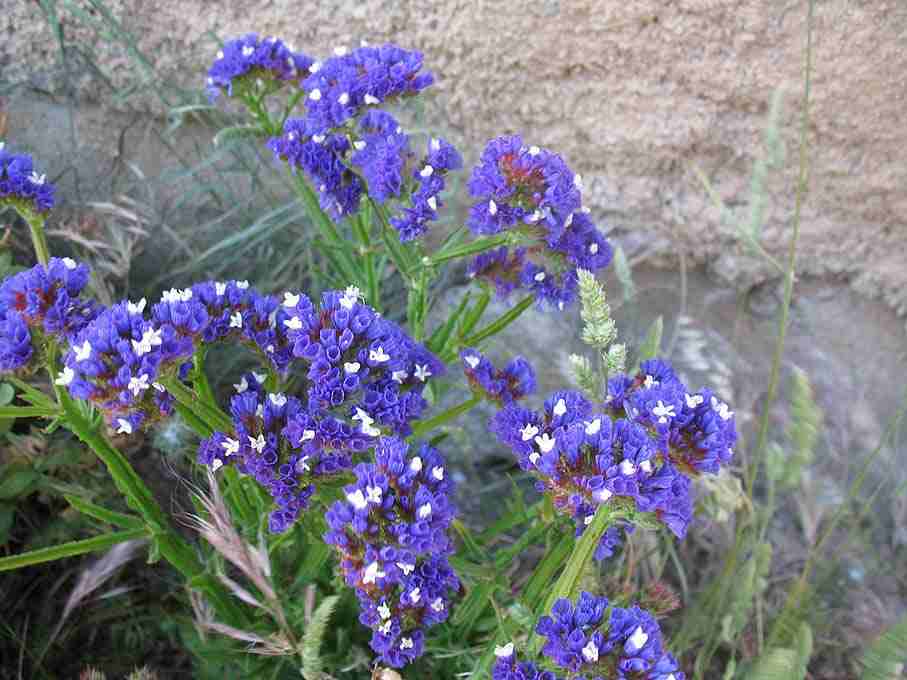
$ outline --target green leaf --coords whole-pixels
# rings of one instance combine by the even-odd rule
[[[461,635],[466,636],[473,628],[485,610],[490,606],[492,594],[497,586],[493,581],[480,581],[468,590],[467,594],[458,604],[451,622],[459,631]]]
[[[490,324],[484,327],[471,336],[463,340],[463,345],[468,346],[474,346],[483,340],[500,332],[514,321],[527,309],[535,302],[535,296],[529,295],[523,299],[507,312]]]
[[[11,503],[0,503],[0,546],[4,545],[7,541],[9,537],[9,532],[12,527],[15,516],[15,505]]]
[[[0,406],[5,406],[11,403],[15,396],[15,392],[14,388],[10,385],[6,383],[0,383]]]
[[[489,250],[498,247],[507,243],[508,236],[495,236],[493,237],[479,238],[469,243],[445,249],[430,258],[430,265],[436,265],[451,259],[469,256]]]
[[[64,494],[64,498],[70,503],[74,509],[81,513],[112,525],[127,529],[141,529],[144,525],[140,518],[110,510],[73,495]]]
[[[649,329],[644,340],[639,349],[638,354],[638,361],[637,365],[642,362],[656,357],[659,352],[663,330],[663,318],[660,314],[652,324]]]
[[[808,671],[808,663],[812,652],[813,638],[811,628],[805,623],[801,623],[797,632],[795,648],[772,648],[767,650],[758,660],[746,676],[746,680],[804,680]]]
[[[864,668],[860,680],[893,680],[899,676],[899,669],[903,669],[907,659],[907,614],[895,624],[890,627],[866,649],[861,659],[861,664]]]
[[[571,532],[565,532],[556,543],[547,550],[544,557],[534,570],[533,574],[522,593],[522,599],[532,611],[538,612],[546,589],[550,586],[556,573],[568,558],[575,540]]]
[[[147,536],[145,529],[134,529],[125,531],[114,532],[78,541],[69,542],[16,555],[0,558],[0,571],[6,571],[74,556],[106,549],[119,543]]]
[[[0,419],[13,418],[50,417],[55,417],[60,415],[60,410],[55,407],[29,406],[0,406]]]
[[[302,642],[302,655],[303,665],[301,673],[306,680],[322,680],[322,661],[320,655],[320,648],[328,626],[329,620],[340,599],[339,595],[333,595],[326,598],[319,604],[305,630]]]
[[[36,471],[29,467],[25,467],[18,465],[11,465],[6,469],[3,481],[0,484],[0,499],[6,500],[23,496],[30,492],[36,483],[40,476]]]

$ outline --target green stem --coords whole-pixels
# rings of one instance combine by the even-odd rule
[[[427,420],[418,422],[414,425],[412,437],[417,438],[421,437],[448,422],[455,419],[471,410],[482,401],[482,396],[475,396]]]
[[[142,538],[148,535],[146,528],[142,528],[113,532],[82,540],[69,542],[2,558],[0,558],[0,572],[17,569],[96,551],[104,550],[117,544],[130,540]]]
[[[216,405],[210,405],[206,403],[192,390],[188,388],[175,377],[166,377],[159,380],[162,385],[170,392],[177,401],[190,410],[213,430],[227,433],[233,431],[233,423],[231,418]]]
[[[34,249],[39,263],[46,267],[49,261],[49,252],[44,229],[44,217],[39,215],[22,215],[29,225]]]
[[[430,265],[436,265],[448,260],[467,256],[480,253],[506,244],[510,238],[507,236],[495,236],[491,237],[481,238],[466,244],[452,248],[446,252],[443,250],[430,258]]]
[[[0,409],[0,419],[15,418],[42,417],[56,417],[61,415],[59,408],[52,406],[45,407],[39,406],[2,406]]]
[[[527,309],[532,305],[535,300],[534,296],[531,295],[526,297],[511,309],[493,322],[462,341],[462,346],[474,346],[483,340],[496,334],[501,331],[513,322]]]

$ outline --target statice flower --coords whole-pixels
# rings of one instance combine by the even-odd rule
[[[444,365],[423,346],[412,340],[401,327],[387,320],[361,301],[358,288],[351,287],[343,291],[329,291],[323,294],[319,309],[305,295],[287,293],[277,322],[285,330],[293,356],[310,364],[307,376],[310,381],[308,397],[310,407],[341,413],[356,422],[359,432],[370,437],[382,434],[382,427],[404,436],[411,432],[410,422],[421,417],[427,404],[422,395],[427,379],[444,373]]]
[[[329,133],[313,133],[306,119],[292,118],[286,121],[282,134],[268,141],[268,146],[279,160],[286,161],[293,171],[302,170],[316,191],[321,208],[337,222],[349,215],[357,212],[364,189],[361,179],[344,163],[344,159],[353,149],[346,135]]]
[[[466,348],[460,352],[464,372],[473,391],[480,393],[489,400],[505,406],[517,401],[534,392],[536,387],[536,376],[532,365],[522,356],[515,357],[502,369],[498,369],[480,352],[472,348]]]
[[[381,203],[391,198],[398,198],[404,185],[404,167],[409,155],[409,138],[394,117],[382,110],[370,110],[363,115],[359,123],[360,139],[353,142],[354,153],[351,158],[352,164],[360,168],[367,183],[370,197]]]
[[[470,278],[487,281],[494,286],[498,297],[505,298],[522,285],[522,274],[526,264],[526,249],[521,247],[511,249],[503,246],[480,254],[471,260],[468,266],[467,273]]]
[[[412,171],[411,205],[404,208],[402,214],[391,219],[391,223],[398,231],[402,242],[412,241],[424,234],[428,228],[428,223],[437,219],[438,211],[442,205],[441,195],[445,188],[445,177],[448,172],[462,168],[463,162],[460,153],[447,141],[437,138],[430,138],[426,156]]]
[[[372,629],[371,647],[386,665],[400,668],[422,654],[424,649],[424,630],[447,619],[452,598],[459,592],[460,584],[447,559],[454,549],[448,530],[456,512],[452,504],[453,486],[442,456],[433,448],[424,443],[414,452],[402,439],[380,438],[375,451],[375,462],[358,464],[355,469],[356,482],[344,488],[345,499],[334,503],[325,515],[330,530],[323,536],[327,543],[336,547],[341,557],[341,569],[347,584],[355,588],[360,604],[360,622]]]
[[[47,181],[46,176],[35,170],[31,156],[23,154],[13,154],[5,151],[4,143],[0,141],[0,207],[7,205],[26,212],[45,213],[53,208],[54,202],[55,187]]]
[[[362,47],[349,52],[342,48],[335,50],[336,55],[322,62],[315,62],[309,68],[309,75],[300,83],[305,92],[307,132],[311,135],[322,135],[336,130],[355,117],[366,107],[378,105],[398,98],[417,94],[433,83],[433,76],[429,73],[422,73],[423,57],[420,52],[408,51],[390,43],[381,47]]]
[[[69,258],[51,258],[46,267],[40,264],[5,279],[0,286],[0,371],[16,370],[27,365],[33,353],[32,330],[40,337],[49,337],[64,345],[98,315],[98,308],[95,303],[80,297],[90,275],[89,268]]]
[[[492,670],[492,680],[561,680],[561,676],[556,675],[553,671],[548,671],[541,669],[532,661],[519,661],[512,642],[505,645],[496,647],[495,652],[496,660]]]
[[[600,539],[593,556],[596,562],[601,562],[606,560],[614,555],[624,542],[624,536],[625,532],[628,534],[634,531],[633,525],[627,525],[626,527],[614,526],[608,528]]]
[[[692,515],[692,501],[689,491],[689,480],[678,472],[669,460],[659,457],[655,442],[643,426],[624,419],[612,421],[610,415],[595,412],[591,403],[577,392],[558,391],[546,400],[543,415],[513,404],[496,413],[491,423],[492,432],[515,453],[521,468],[536,476],[538,491],[551,494],[555,508],[574,519],[579,535],[592,520],[598,506],[605,503],[620,511],[652,513],[680,537],[684,536]]]
[[[230,411],[234,429],[230,432],[216,432],[199,444],[198,462],[210,466],[214,472],[224,465],[234,464],[240,472],[251,476],[266,489],[274,501],[275,507],[269,515],[269,531],[279,534],[289,528],[308,507],[318,480],[347,471],[353,466],[349,453],[338,454],[325,446],[324,432],[332,428],[330,416],[309,414],[297,398],[280,393],[268,393],[264,388],[265,378],[263,374],[248,373],[242,376],[235,388],[238,393],[232,398]]]
[[[519,284],[533,293],[537,299],[562,309],[575,299],[578,287],[576,269],[581,268],[594,272],[607,266],[613,253],[607,241],[594,225],[582,205],[580,176],[573,173],[559,155],[536,146],[526,146],[518,135],[495,138],[488,144],[468,183],[470,195],[477,200],[472,206],[467,223],[475,234],[490,235],[509,230],[517,232],[531,244],[525,252],[527,259],[518,276]],[[487,268],[487,262],[474,265],[477,271]],[[498,261],[506,261],[506,254],[497,255]]]
[[[207,92],[212,103],[223,90],[231,97],[234,93],[234,89],[250,82],[263,85],[272,90],[278,88],[284,83],[297,78],[308,71],[313,62],[311,58],[303,54],[295,52],[275,36],[261,39],[254,32],[244,36],[227,41],[218,53],[215,61],[208,72],[207,83]]]
[[[142,315],[143,302],[137,303],[123,301],[105,310],[72,339],[70,349],[64,357],[62,370],[56,380],[57,384],[66,386],[73,397],[91,402],[104,413],[112,427],[119,433],[131,434],[140,427],[172,411],[172,398],[157,381],[160,372],[162,357],[162,332]]]
[[[609,379],[606,403],[611,413],[626,417],[646,428],[657,443],[660,454],[666,457],[679,469],[689,475],[704,473],[717,474],[721,465],[730,462],[737,437],[734,412],[710,390],[691,391],[676,375],[668,362],[654,359],[642,363],[636,377],[620,374]]]

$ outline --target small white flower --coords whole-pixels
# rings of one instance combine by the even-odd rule
[[[239,441],[231,438],[226,438],[221,444],[221,446],[224,450],[226,456],[230,456],[238,453],[240,449],[240,445]]]
[[[243,326],[243,318],[241,313],[238,311],[230,316],[229,328],[237,328],[241,329]]]
[[[223,466],[223,462],[219,459],[213,459],[211,463],[212,472],[216,472],[218,470]]]
[[[83,344],[79,346],[74,347],[76,361],[80,362],[89,359],[91,355],[92,347],[89,341],[85,340]]]
[[[425,165],[420,172],[420,176],[424,178],[430,177],[434,173],[434,168],[430,165]]]
[[[652,410],[652,414],[658,417],[658,422],[662,424],[667,423],[669,418],[675,417],[676,415],[673,405],[665,405],[662,400],[658,400],[655,407]]]
[[[263,384],[267,378],[267,374],[263,374],[257,373],[253,371],[252,374],[254,378],[259,385]]]
[[[598,434],[601,428],[601,421],[600,417],[593,420],[585,423],[585,434],[592,436]]]
[[[541,149],[537,146],[534,145],[529,147],[528,152],[530,156],[535,156],[539,154]]]
[[[636,466],[633,462],[628,459],[624,459],[620,465],[620,470],[623,475],[628,476],[635,474],[636,470]]]
[[[311,456],[305,455],[296,462],[295,466],[295,470],[297,474],[302,474],[306,473],[310,471],[310,467],[307,461]]]
[[[414,374],[416,378],[423,382],[432,375],[428,365],[418,365],[417,363]]]
[[[593,497],[600,503],[605,503],[612,497],[613,493],[609,490],[604,488],[598,490],[593,493]]]
[[[73,270],[77,267],[77,263],[72,259],[68,257],[64,257],[61,261],[68,270]]]
[[[215,282],[215,291],[217,296],[222,296],[226,293],[227,284],[223,282]]]
[[[315,439],[316,434],[315,430],[309,429],[303,430],[303,432],[299,441],[303,442]]]
[[[495,646],[494,653],[495,657],[500,658],[507,658],[513,655],[514,651],[514,645],[512,641],[503,646]]]
[[[474,369],[478,366],[480,362],[480,358],[474,355],[468,355],[463,358],[470,367],[470,368]]]
[[[375,105],[380,104],[380,100],[376,97],[370,94],[365,94],[364,99],[364,103],[368,105]]]
[[[127,311],[131,314],[142,314],[145,308],[147,303],[146,298],[142,297],[137,304],[130,301],[127,302]]]
[[[357,140],[353,142],[353,147],[357,150],[362,150],[367,147],[367,143],[363,140]]]
[[[356,489],[355,491],[346,495],[347,500],[353,505],[356,510],[363,510],[369,505],[361,489]]]
[[[425,519],[431,516],[432,512],[432,508],[430,503],[426,503],[418,508],[418,515],[419,519]]]
[[[418,586],[409,593],[409,598],[412,604],[416,604],[420,601],[421,597],[421,590]]]
[[[244,46],[242,49],[242,55],[245,57],[249,57],[253,55],[255,51],[255,48],[251,46]]]
[[[644,472],[648,474],[652,471],[652,466],[651,461],[647,459],[643,461],[639,464],[640,469]]]
[[[583,190],[583,182],[582,178],[580,174],[575,174],[573,179],[573,183],[575,187],[579,190]]]
[[[356,414],[351,418],[354,420],[358,420],[365,424],[371,425],[375,420],[365,411],[357,406],[356,410]]]
[[[260,454],[263,450],[266,445],[266,441],[263,435],[260,432],[256,438],[249,436],[248,437],[251,448]]]
[[[436,612],[440,612],[444,610],[444,603],[442,598],[438,596],[431,604],[432,610]]]
[[[262,404],[258,404],[256,408],[256,416],[260,418],[263,418],[264,412],[263,406]]]
[[[539,432],[539,428],[528,422],[524,427],[520,429],[522,441],[528,441],[533,439]]]
[[[216,54],[216,58],[219,60],[224,58],[224,52],[221,50],[219,50]]]
[[[347,105],[349,102],[350,98],[348,93],[344,92],[338,98],[338,103],[342,105],[343,106]]]
[[[388,620],[379,627],[379,632],[385,635],[389,635],[391,631],[392,623],[394,623],[390,620]]]
[[[419,456],[415,456],[411,461],[409,465],[410,470],[416,473],[420,472],[422,470],[423,466],[422,460]]]
[[[288,398],[282,393],[273,393],[269,395],[269,399],[272,404],[277,407],[281,407],[287,404]]]
[[[165,390],[164,386],[157,382],[153,382],[152,385],[153,389],[157,391],[162,393],[166,391]]]
[[[247,379],[243,376],[238,384],[233,384],[234,388],[238,394],[245,392],[249,387]]]
[[[590,214],[592,209],[587,206],[582,206],[580,209],[581,212],[585,214]]]
[[[593,640],[589,640],[588,644],[582,649],[582,654],[587,662],[594,663],[598,661],[599,657],[599,651]]]
[[[250,285],[248,280],[240,280],[242,281],[237,281],[236,284],[237,288],[241,290],[245,290],[249,288]],[[191,298],[191,291],[189,291],[190,295]]]
[[[357,303],[360,297],[361,293],[358,287],[352,286],[348,286],[339,300],[340,306],[348,310],[352,309],[355,303]]]
[[[594,255],[598,253],[599,247],[598,243],[594,243],[590,244],[589,249],[590,253]]]
[[[378,613],[382,620],[390,619],[391,613],[389,608],[386,603],[382,602],[377,608]]]
[[[630,644],[632,645],[635,651],[641,650],[648,640],[648,635],[643,630],[641,626],[638,626],[637,628],[629,639]]]
[[[148,374],[143,374],[139,377],[131,377],[128,384],[127,389],[133,393],[133,395],[137,397],[142,392],[150,388]]]
[[[412,639],[413,638],[405,637],[401,639],[400,647],[401,650],[411,649],[414,647],[414,643]]]
[[[265,349],[266,353],[273,353],[275,350],[273,344],[268,344]]]
[[[71,384],[75,376],[74,372],[69,366],[65,366],[54,381],[54,384],[62,386],[67,386]]]
[[[382,499],[382,488],[375,486],[366,486],[366,498],[367,502],[374,504],[380,504]]]
[[[533,224],[539,221],[543,216],[540,210],[534,210],[534,212],[529,216],[525,218],[525,221],[530,224]]]
[[[702,395],[696,394],[695,395],[685,394],[685,399],[687,407],[693,410],[704,402],[704,398]]]
[[[338,46],[334,48],[334,54],[339,57],[345,56],[348,52],[348,51],[347,47],[343,46]]]
[[[317,144],[321,144],[326,140],[326,136],[322,134],[312,135],[312,141]],[[322,192],[326,191],[326,185],[322,184],[319,188]]]
[[[292,308],[296,306],[300,300],[301,296],[298,294],[294,294],[291,292],[285,292],[284,297],[283,306],[287,308]]]
[[[41,174],[39,175],[36,171],[32,171],[29,177],[30,182],[34,184],[39,186],[45,184],[46,180],[46,174]]]
[[[382,363],[387,362],[391,357],[384,351],[383,347],[379,346],[378,348],[369,351],[369,361],[378,363]]]
[[[563,311],[565,307],[565,305],[564,301],[559,301],[557,304],[559,311]]]
[[[320,62],[316,61],[311,64],[309,68],[309,72],[313,74],[319,71],[322,65]]]
[[[529,455],[528,457],[530,461],[533,465],[538,465],[538,461],[540,460],[541,456],[538,452],[534,451],[532,451]]]
[[[564,223],[564,228],[568,228],[572,225],[573,219],[573,213],[571,213],[566,219]]]
[[[548,453],[555,447],[556,439],[552,437],[547,433],[543,433],[541,436],[537,436],[533,439],[543,453]]]
[[[385,572],[381,571],[379,563],[376,561],[368,565],[365,570],[362,580],[363,584],[376,583],[377,578],[383,578],[386,576]]]
[[[659,381],[655,380],[655,378],[651,375],[646,375],[646,376],[643,382],[643,388],[649,389],[655,386],[659,385]]]
[[[437,200],[435,196],[433,195],[428,198],[426,202],[429,207],[434,211],[437,211]]]
[[[498,211],[497,205],[493,199],[490,199],[488,205],[488,211],[491,216],[495,216]]]
[[[563,416],[567,412],[567,408],[565,400],[561,397],[556,403],[553,409],[553,413],[556,417]]]
[[[713,396],[710,403],[712,407],[719,415],[724,420],[729,420],[734,414],[734,412],[729,410],[728,404],[721,402]]]
[[[344,365],[344,371],[348,374],[352,373],[356,373],[360,370],[361,366],[359,362],[345,362]]]
[[[541,271],[534,275],[534,280],[538,282],[542,282],[546,279],[546,275],[544,271]]]
[[[590,514],[585,517],[583,521],[584,521],[584,525],[587,526],[591,524],[594,520],[594,514]]]
[[[117,419],[118,429],[115,431],[119,434],[131,434],[133,431],[133,426],[129,420],[120,418],[121,419]]]
[[[437,466],[432,469],[432,475],[436,481],[442,481],[444,477],[444,468],[441,466]]]
[[[309,97],[311,100],[315,101],[319,101],[321,98],[321,93],[320,89],[316,88],[310,92]]]
[[[288,329],[295,330],[300,330],[302,327],[302,321],[296,316],[294,316],[289,319],[284,320],[284,324]]]
[[[403,572],[404,576],[407,576],[414,571],[416,565],[402,562],[397,562],[396,565]]]
[[[408,377],[408,373],[403,370],[392,371],[392,379],[396,382],[402,384]]]

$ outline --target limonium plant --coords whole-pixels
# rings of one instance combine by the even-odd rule
[[[224,487],[233,512],[276,551],[293,549],[295,535],[318,538],[341,592],[351,593],[376,664],[397,669],[431,661],[434,638],[462,634],[476,650],[472,676],[511,680],[555,678],[681,680],[686,677],[660,630],[666,611],[641,591],[606,593],[594,575],[637,529],[683,540],[696,517],[692,479],[717,472],[733,458],[736,430],[733,411],[713,391],[686,385],[667,361],[649,356],[630,369],[597,276],[610,264],[613,249],[583,202],[583,180],[560,155],[516,134],[489,140],[471,170],[449,139],[407,133],[402,106],[434,83],[420,53],[392,45],[336,50],[325,58],[299,53],[278,38],[248,35],[229,41],[217,52],[206,81],[209,98],[244,111],[243,131],[256,135],[287,174],[316,231],[319,251],[340,287],[315,294],[303,289],[265,291],[246,280],[211,280],[165,290],[158,301],[122,300],[106,308],[88,296],[91,273],[85,263],[49,256],[43,225],[54,203],[54,188],[28,157],[0,149],[0,204],[18,212],[30,227],[38,263],[0,285],[0,370],[18,387],[25,406],[7,407],[8,413],[50,418],[72,431],[100,457],[136,515],[118,520],[126,530],[63,546],[56,555],[22,555],[18,565],[95,550],[141,534],[186,580],[227,632],[259,626],[254,596],[200,558],[120,450],[120,445],[172,417],[181,417],[201,438],[192,459],[210,472],[210,484]],[[551,536],[531,578],[520,587],[486,589],[483,573],[510,565],[517,553],[501,549],[458,514],[453,464],[466,453],[446,436],[448,427],[484,401],[494,414],[479,423],[534,483],[540,499],[505,526],[523,533],[522,550]],[[583,336],[595,356],[572,358],[578,386],[565,385],[531,406],[538,384],[532,363],[491,340],[533,305],[555,318],[576,303],[582,306]],[[218,398],[205,376],[209,348],[218,344],[244,347],[256,366],[236,376],[231,395]],[[270,640],[266,653],[309,658],[281,607],[258,605],[278,620],[280,637],[247,633],[244,642]],[[427,312],[438,301],[440,272],[458,265],[470,281],[461,298],[430,320]],[[468,217],[459,229],[439,226],[455,173],[464,173]],[[387,308],[382,289],[402,283],[408,295],[405,309]],[[498,614],[498,627],[478,629],[474,623],[489,602]],[[455,384],[472,394],[466,401],[441,409]],[[506,614],[516,602],[532,619],[522,627]],[[507,308],[498,318],[487,318],[493,296]],[[255,495],[260,513],[237,500],[246,492]],[[263,578],[255,578],[264,599],[276,600]],[[43,370],[52,392],[36,388]]]

